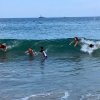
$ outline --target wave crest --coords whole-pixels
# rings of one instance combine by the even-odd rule
[[[8,39],[4,39],[0,40],[1,43],[6,43],[8,50],[8,52],[12,53],[14,52],[19,53],[19,54],[24,52],[29,48],[31,47],[32,48],[34,49],[32,50],[39,51],[41,46],[43,46],[46,50],[48,53],[82,53],[82,52],[91,54],[95,51],[99,49],[100,49],[100,41],[98,40],[92,40],[81,38],[80,37],[80,41],[79,46],[78,44],[75,48],[74,45],[75,44],[69,45],[69,44],[73,39],[74,38],[70,38],[66,39],[62,39],[48,40],[22,40]],[[91,44],[95,45],[92,47],[92,48],[88,46]]]

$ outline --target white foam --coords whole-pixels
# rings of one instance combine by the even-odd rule
[[[13,44],[14,45],[9,45],[7,46],[7,50],[10,49],[11,49],[19,45],[19,43],[15,41]]]
[[[50,92],[50,93],[40,93],[40,94],[34,94],[23,98],[17,99],[16,100],[35,100],[37,98],[37,100],[38,100],[38,98],[40,98],[41,97],[43,99],[43,98],[52,97],[54,95],[54,96],[57,96],[58,99],[58,96],[60,96],[61,100],[68,100],[69,94],[68,92],[65,92],[64,96],[63,97],[60,96],[62,94],[62,92],[57,92],[58,93]],[[60,94],[60,95],[59,95]]]
[[[28,100],[35,97],[42,96],[49,96],[51,94],[49,93],[44,94],[46,93],[42,94],[36,94],[28,96],[29,97],[22,98],[19,100]]]
[[[62,98],[61,96],[61,100],[68,100],[69,94],[68,92],[65,92],[65,94]]]
[[[100,100],[100,94],[93,94],[89,93],[85,95],[84,95],[79,99],[81,100]]]
[[[100,41],[87,40],[82,38],[81,41],[82,45],[81,46],[81,51],[86,52],[90,54],[91,54],[96,50],[100,48]],[[92,48],[88,46],[91,44],[95,45],[92,47]]]

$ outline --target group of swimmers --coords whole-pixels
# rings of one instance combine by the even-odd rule
[[[43,58],[45,58],[46,60],[47,56],[47,55],[43,47],[40,47],[40,51],[38,53],[32,50],[34,49],[30,48],[24,53],[26,53],[31,56],[35,56],[40,53],[42,54]],[[74,48],[75,47],[79,44],[80,40],[78,37],[74,37],[74,40],[68,45],[74,44]],[[92,48],[95,46],[93,44],[89,44],[89,47]]]
[[[34,56],[38,54],[38,53],[34,51],[32,50],[34,49],[30,48],[24,53],[26,53],[31,56]],[[43,47],[42,46],[39,52],[40,53],[41,53],[44,58],[47,58],[47,55]],[[70,44],[75,43],[74,46],[74,47],[78,45],[79,41],[78,37],[75,37],[73,41],[68,45],[72,45]]]
[[[42,55],[45,60],[47,57],[47,55],[44,49],[44,47],[40,47],[40,51],[38,53],[32,50],[34,49],[30,48],[25,52],[25,53],[29,55],[34,57],[35,56],[39,54],[43,54]]]
[[[43,57],[44,58],[46,59],[47,57],[47,55],[44,49],[44,47],[40,47],[40,51],[38,53],[32,50],[34,49],[30,48],[25,52],[25,53],[29,55],[29,56],[33,56],[33,57],[37,55],[37,54],[41,54]],[[0,50],[4,51],[5,53],[7,51],[7,47],[6,44],[4,44],[0,43]]]
[[[47,58],[47,55],[44,49],[44,47],[40,47],[40,51],[38,53],[32,50],[34,49],[30,48],[25,52],[25,53],[31,56],[35,56],[39,54],[40,52],[44,58]],[[68,45],[70,45],[74,43],[74,47],[76,47],[79,43],[80,41],[78,37],[75,37],[73,41]],[[4,51],[5,53],[7,51],[7,47],[6,44],[1,44],[0,42],[0,49]],[[93,44],[89,44],[89,47],[92,48],[95,46]]]

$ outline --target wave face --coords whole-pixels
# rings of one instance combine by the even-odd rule
[[[26,50],[31,47],[34,51],[38,52],[39,51],[41,46],[43,46],[48,54],[58,54],[58,53],[60,54],[69,53],[67,54],[72,53],[70,54],[75,53],[85,53],[92,54],[94,52],[98,52],[98,51],[100,47],[100,41],[98,40],[92,40],[81,38],[80,39],[80,43],[75,47],[74,48],[74,43],[71,45],[68,44],[75,39],[71,38],[67,38],[69,39],[62,39],[46,40],[24,40],[8,39],[1,39],[0,41],[1,43],[5,43],[6,44],[8,49],[7,53],[11,53],[12,55],[14,52],[14,55],[23,55]],[[88,46],[91,44],[95,45],[92,48]],[[2,52],[1,50],[0,54]]]

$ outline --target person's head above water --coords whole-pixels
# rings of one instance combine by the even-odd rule
[[[27,50],[32,50],[32,48],[30,48]]]
[[[44,49],[42,46],[39,48]]]
[[[41,46],[40,48],[40,52],[43,52],[44,51],[44,47]]]
[[[92,44],[90,44],[89,47],[91,47],[91,48],[95,46]]]

